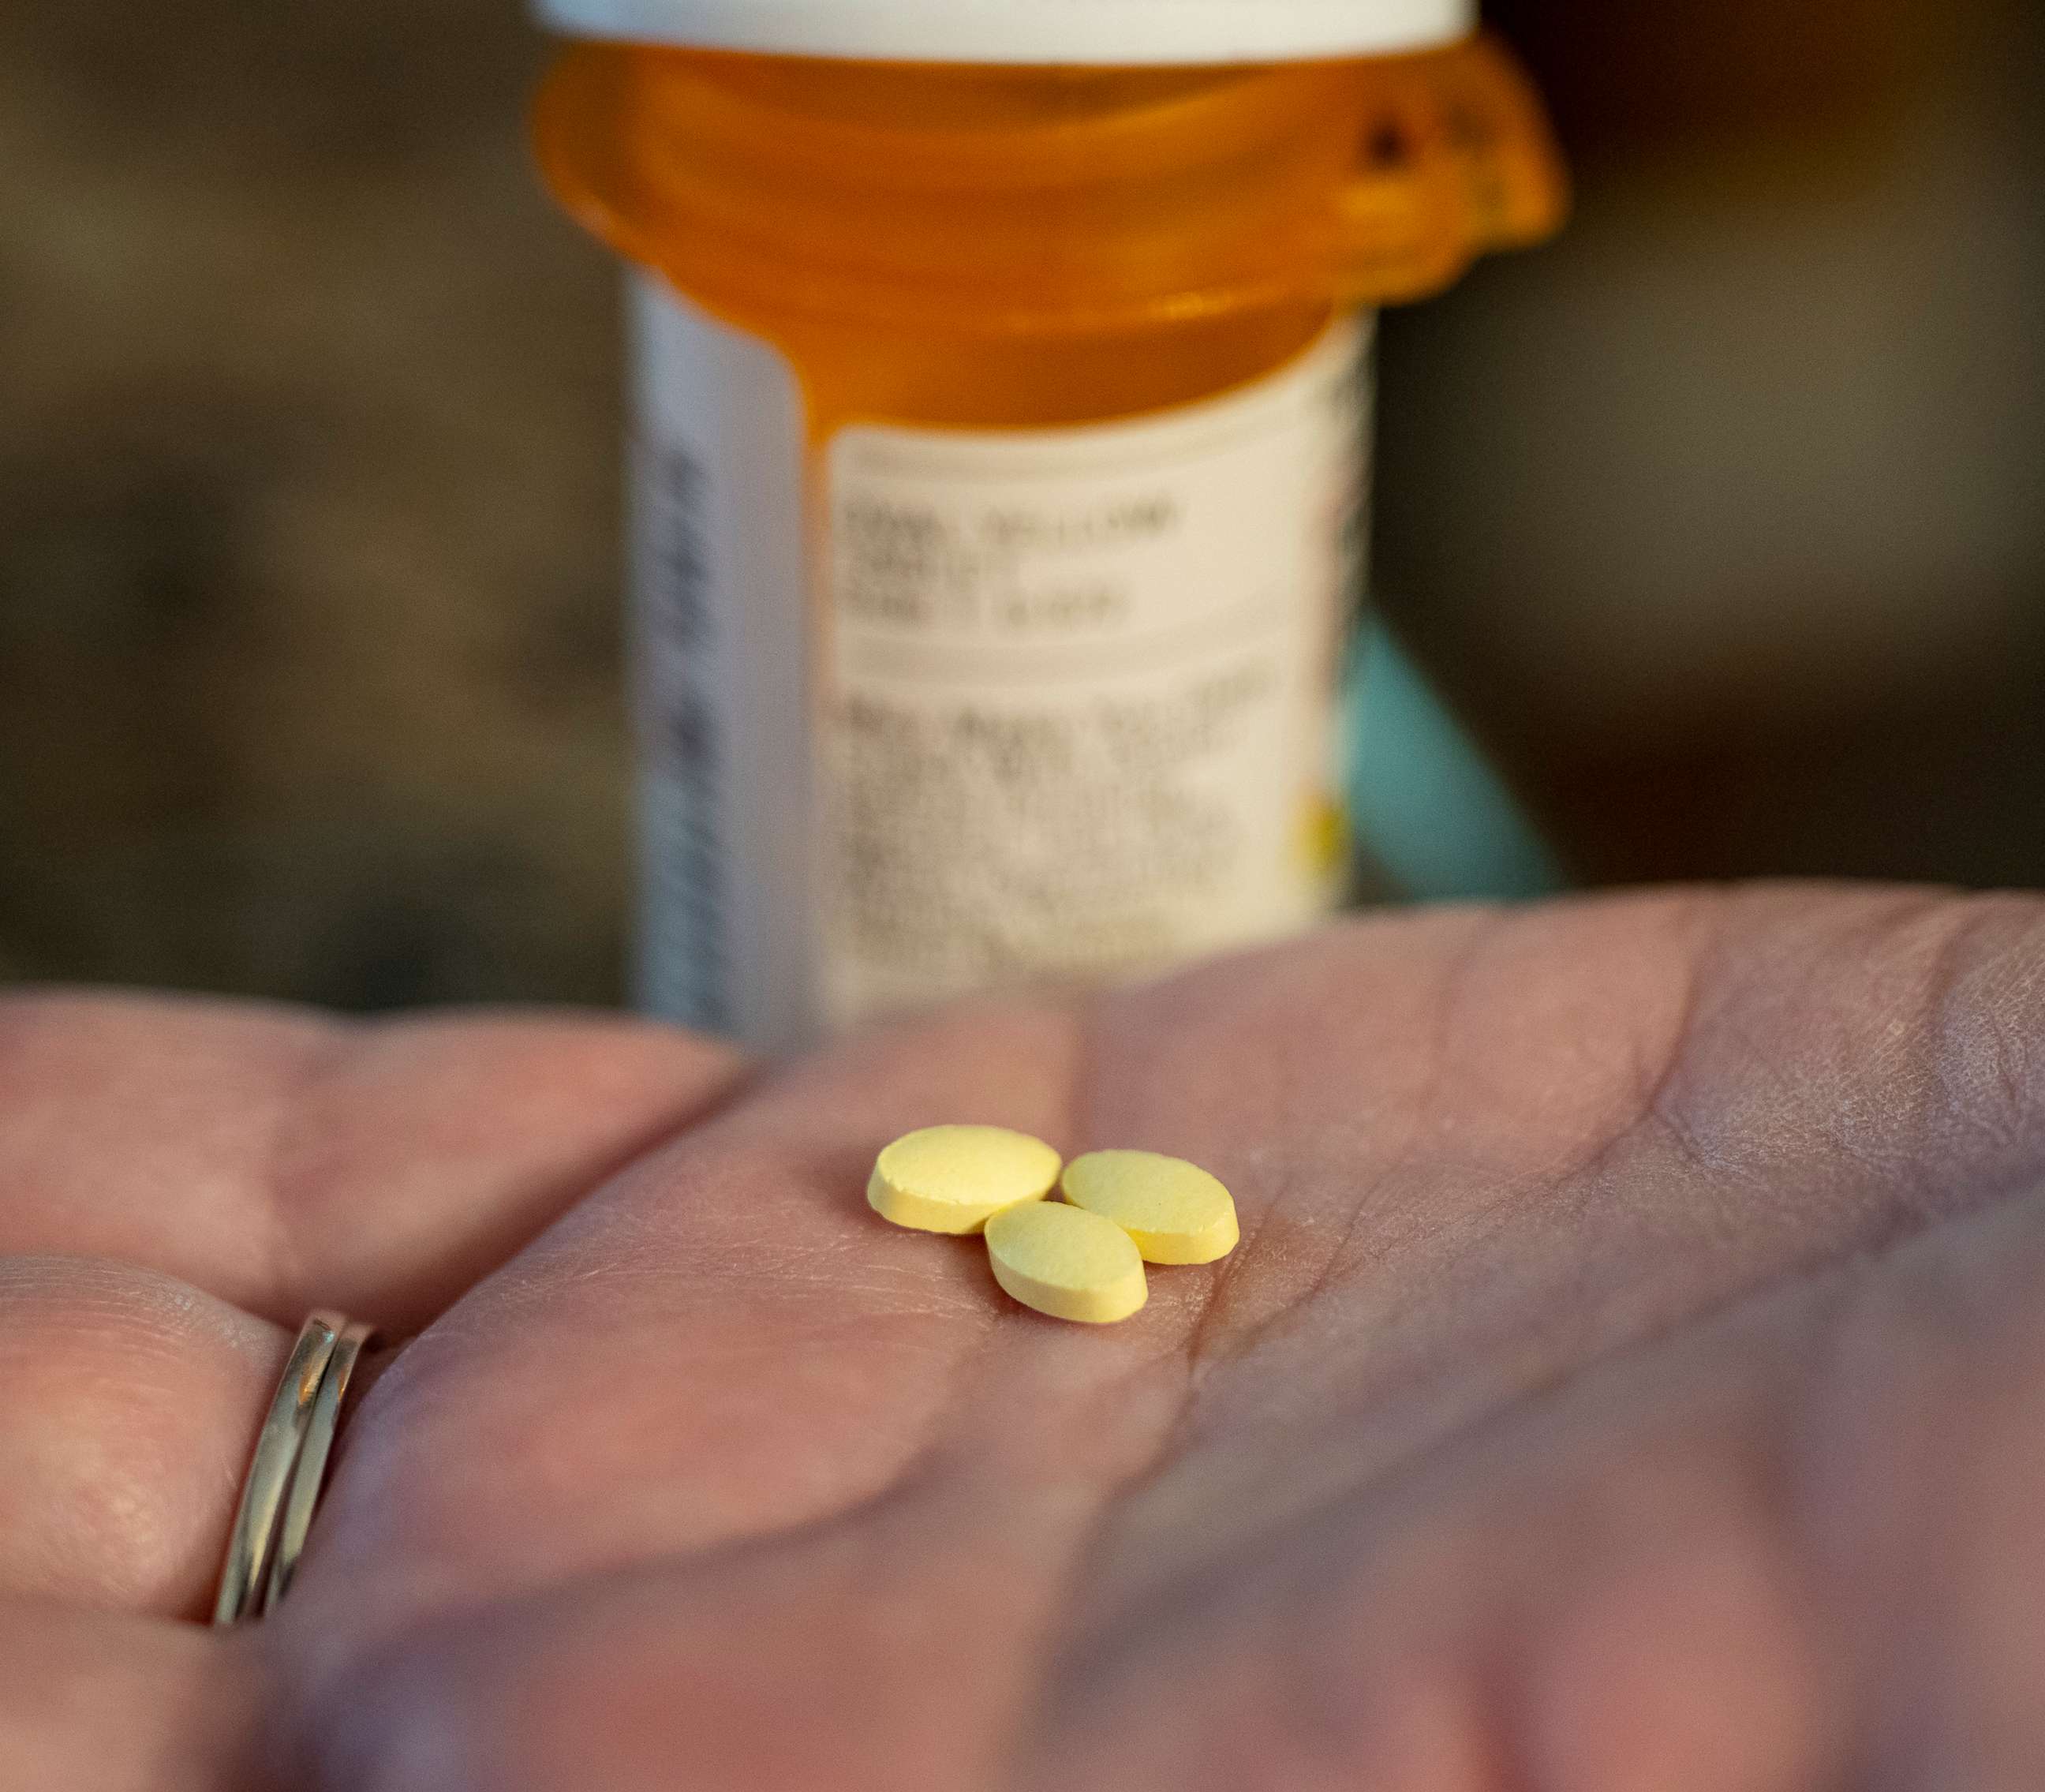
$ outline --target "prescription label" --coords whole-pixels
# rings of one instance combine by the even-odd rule
[[[832,1028],[986,988],[1052,977],[1113,978],[1288,934],[1319,919],[1340,895],[1346,854],[1334,765],[1337,680],[1361,576],[1369,321],[1345,322],[1277,375],[1206,403],[1121,423],[992,432],[859,426],[816,442],[795,372],[780,353],[641,275],[631,301],[637,376],[631,479],[634,700],[641,759],[639,1001],[649,1012],[772,1051],[800,1046]]]
[[[1335,758],[1338,681],[1361,577],[1369,320],[1346,320],[1280,374],[1209,402],[1126,422],[997,433],[862,426],[834,435],[823,468],[825,642],[815,708],[822,982],[827,1020],[838,1025],[982,988],[1045,977],[1111,978],[1282,936],[1312,924],[1341,895],[1344,857]]]

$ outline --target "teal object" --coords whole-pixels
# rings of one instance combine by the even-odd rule
[[[1564,890],[1568,882],[1560,864],[1504,781],[1395,637],[1373,622],[1360,638],[1348,685],[1345,719],[1352,822],[1359,852],[1405,898],[1418,901],[1534,900]]]

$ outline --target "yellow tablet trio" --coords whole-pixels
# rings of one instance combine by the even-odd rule
[[[1092,1153],[1062,1168],[1058,1154],[1042,1141],[998,1127],[945,1126],[910,1134],[880,1153],[868,1188],[869,1204],[885,1218],[908,1229],[958,1235],[984,1233],[995,1280],[1016,1301],[1049,1316],[1082,1323],[1111,1324],[1140,1311],[1148,1296],[1144,1264],[1191,1265],[1215,1262],[1234,1249],[1240,1235],[1232,1197],[1219,1180],[1188,1162],[1146,1151],[1111,1150]],[[1065,1195],[1062,1204],[1046,1200],[1055,1186]]]

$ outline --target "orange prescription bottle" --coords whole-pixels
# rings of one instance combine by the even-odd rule
[[[1462,0],[542,0],[547,17],[572,37],[537,108],[541,161],[560,198],[632,264],[634,669],[641,760],[641,994],[652,1011],[775,1050],[892,1011],[1021,980],[1114,977],[1304,929],[1342,900],[1348,857],[1338,773],[1338,693],[1363,579],[1369,366],[1376,308],[1438,290],[1485,249],[1539,239],[1559,222],[1563,187],[1536,101]]]

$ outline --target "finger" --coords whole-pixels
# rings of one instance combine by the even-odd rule
[[[290,1340],[279,1328],[151,1273],[83,1259],[0,1258],[0,1596],[41,1597],[76,1606],[196,1617],[210,1606],[242,1478]]]
[[[349,1025],[280,1009],[121,996],[33,996],[0,1000],[0,1254],[56,1252],[132,1261],[291,1326],[314,1304],[347,1306],[397,1330],[420,1324],[614,1166],[711,1103],[738,1070],[719,1048],[662,1028],[589,1019],[500,1016]]]
[[[77,1792],[219,1792],[255,1784],[249,1755],[261,1700],[261,1679],[252,1655],[195,1628],[150,1619],[83,1611],[40,1601],[0,1597],[0,1759],[9,1786]]]

